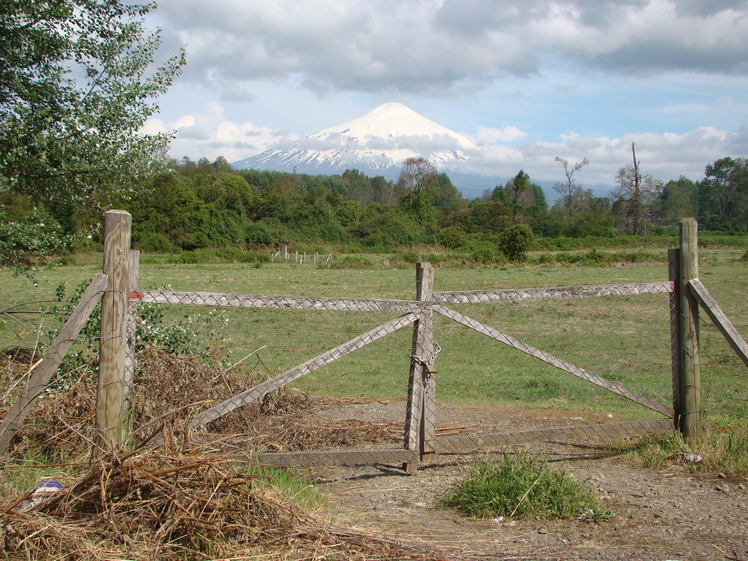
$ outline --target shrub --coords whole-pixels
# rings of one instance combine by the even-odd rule
[[[438,234],[438,240],[441,245],[449,249],[457,249],[466,245],[468,241],[468,237],[461,228],[450,226],[440,230]]]
[[[482,461],[475,464],[468,476],[451,487],[438,501],[439,506],[455,508],[475,518],[513,517],[538,519],[569,518],[592,519],[610,516],[610,512],[602,508],[599,499],[593,491],[560,467],[553,466],[535,456],[525,453],[506,454],[499,460]]]
[[[660,470],[672,465],[681,465],[691,473],[712,473],[719,472],[734,477],[745,477],[748,473],[748,433],[740,423],[713,428],[707,428],[699,441],[695,443],[688,442],[678,432],[650,435],[641,441],[627,453],[644,466]]]
[[[483,246],[473,250],[470,257],[471,261],[484,264],[492,262],[496,260],[496,255],[492,248],[487,246]]]
[[[499,247],[503,254],[511,261],[516,262],[523,262],[526,254],[534,242],[534,235],[530,227],[524,224],[517,224],[507,229],[501,233],[499,241]]]

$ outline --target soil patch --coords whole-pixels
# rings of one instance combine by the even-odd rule
[[[692,476],[685,466],[675,465],[661,471],[650,470],[632,465],[620,456],[613,456],[604,442],[557,442],[534,444],[523,449],[543,454],[549,461],[560,462],[578,478],[588,482],[616,514],[608,520],[536,521],[473,520],[455,511],[435,508],[435,500],[449,486],[468,472],[473,456],[440,457],[438,463],[423,466],[413,475],[407,475],[397,466],[318,469],[314,473],[318,487],[327,497],[334,522],[402,541],[431,553],[434,558],[469,560],[628,560],[748,560],[748,480],[730,479],[713,474]],[[564,411],[491,411],[485,407],[461,408],[459,412],[463,427],[474,427],[478,419],[483,426],[506,425],[518,429],[603,420],[586,418]],[[379,418],[387,417],[387,411],[403,404],[380,402],[373,405],[344,403],[334,411],[319,411],[321,416],[354,419],[374,414]],[[448,415],[444,423],[455,423]]]

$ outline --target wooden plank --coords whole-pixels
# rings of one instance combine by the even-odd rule
[[[514,338],[455,311],[442,306],[434,306],[434,311],[440,314],[492,338],[502,343],[573,375],[660,413],[672,418],[673,412],[663,405],[637,393],[631,391],[613,382],[598,376],[575,365],[518,340]]]
[[[693,294],[712,321],[746,366],[748,366],[748,345],[744,339],[740,334],[700,280],[698,278],[689,280],[690,287]]]
[[[587,442],[591,439],[609,439],[622,436],[644,435],[659,432],[669,432],[674,430],[672,419],[653,420],[589,425],[584,425],[494,433],[481,433],[442,437],[437,437],[437,453],[468,453],[478,451],[485,451],[486,447],[497,446],[507,446],[530,442],[546,441],[558,441]]]
[[[689,288],[689,280],[698,278],[698,226],[696,220],[692,218],[681,219],[679,234],[680,247],[679,264],[679,293],[680,303],[679,307],[680,317],[680,374],[678,386],[681,397],[679,401],[682,408],[676,415],[678,426],[686,439],[696,441],[701,436],[703,415],[702,408],[700,363],[699,324],[699,304]]]
[[[34,401],[47,387],[65,355],[68,351],[98,303],[107,286],[107,274],[97,274],[80,299],[76,307],[55,339],[44,357],[32,374],[27,382],[25,391],[11,407],[0,426],[0,455],[4,452],[30,411]]]
[[[226,415],[239,407],[257,400],[269,393],[315,370],[397,330],[410,324],[416,320],[416,316],[412,314],[407,314],[388,322],[330,350],[323,353],[262,383],[216,405],[197,415],[192,424],[193,429],[198,428]]]
[[[431,307],[427,307],[422,310],[414,324],[412,341],[404,440],[404,448],[411,450],[419,449],[422,455],[431,451],[424,448],[433,448],[435,409],[434,399],[435,389],[434,376],[428,373],[424,362],[430,359],[434,352],[433,335],[433,313]],[[431,300],[433,290],[434,268],[428,263],[416,263],[416,297],[418,301],[427,301]],[[417,468],[417,461],[404,466],[405,471],[412,474]]]
[[[439,303],[450,304],[475,303],[508,302],[535,300],[561,299],[565,300],[572,299],[599,297],[624,296],[631,296],[648,294],[669,293],[674,289],[673,283],[669,281],[660,281],[656,282],[607,285],[543,288],[511,289],[502,290],[438,292],[434,294],[434,300]]]
[[[418,313],[423,306],[416,301],[320,297],[303,297],[276,295],[253,295],[218,293],[150,290],[139,290],[130,296],[144,303],[178,304],[254,308],[287,309],[296,309],[328,311],[388,312],[405,313]]]
[[[401,465],[417,462],[419,455],[418,450],[401,449],[372,449],[333,451],[309,451],[301,452],[257,453],[254,457],[259,463],[275,467],[313,467],[336,466],[360,466],[384,464]]]
[[[673,408],[676,420],[682,408],[681,401],[681,394],[679,384],[681,368],[680,313],[679,275],[680,265],[680,252],[678,248],[668,249],[669,277],[676,286],[676,290],[669,295],[670,328],[671,348],[671,367],[673,403]]]

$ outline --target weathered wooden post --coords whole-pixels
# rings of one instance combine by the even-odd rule
[[[680,323],[681,319],[680,308],[680,248],[668,249],[669,277],[674,289],[669,295],[670,321],[671,353],[672,386],[673,400],[673,421],[675,430],[680,430],[680,420],[682,411],[681,378],[681,342]]]
[[[435,368],[430,363],[434,353],[433,336],[433,311],[429,304],[422,308],[418,319],[414,324],[409,380],[409,388],[405,430],[404,448],[411,450],[419,449],[421,459],[427,460],[433,457],[435,446]],[[421,302],[431,302],[433,294],[434,270],[430,263],[416,263],[416,299]],[[417,462],[410,462],[403,466],[407,472],[412,473],[417,469]]]
[[[699,334],[699,304],[690,289],[689,280],[698,278],[698,225],[694,218],[685,218],[680,223],[680,236],[678,277],[679,309],[679,338],[680,350],[678,360],[679,373],[675,415],[676,425],[687,440],[698,440],[701,434],[702,422]]]
[[[105,212],[104,233],[104,272],[108,277],[107,289],[102,298],[100,355],[96,410],[96,425],[99,432],[100,442],[107,447],[112,447],[122,442],[124,436],[123,423],[125,372],[125,364],[127,337],[126,323],[130,274],[131,215],[125,211],[113,210]]]

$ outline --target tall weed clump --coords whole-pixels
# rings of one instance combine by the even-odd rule
[[[549,464],[538,457],[525,453],[503,455],[501,459],[476,462],[466,477],[449,488],[438,500],[439,506],[457,509],[474,518],[495,518],[499,517],[537,519],[568,519],[572,518],[595,519],[607,517],[611,514],[602,507],[600,500],[594,491],[562,468]]]

